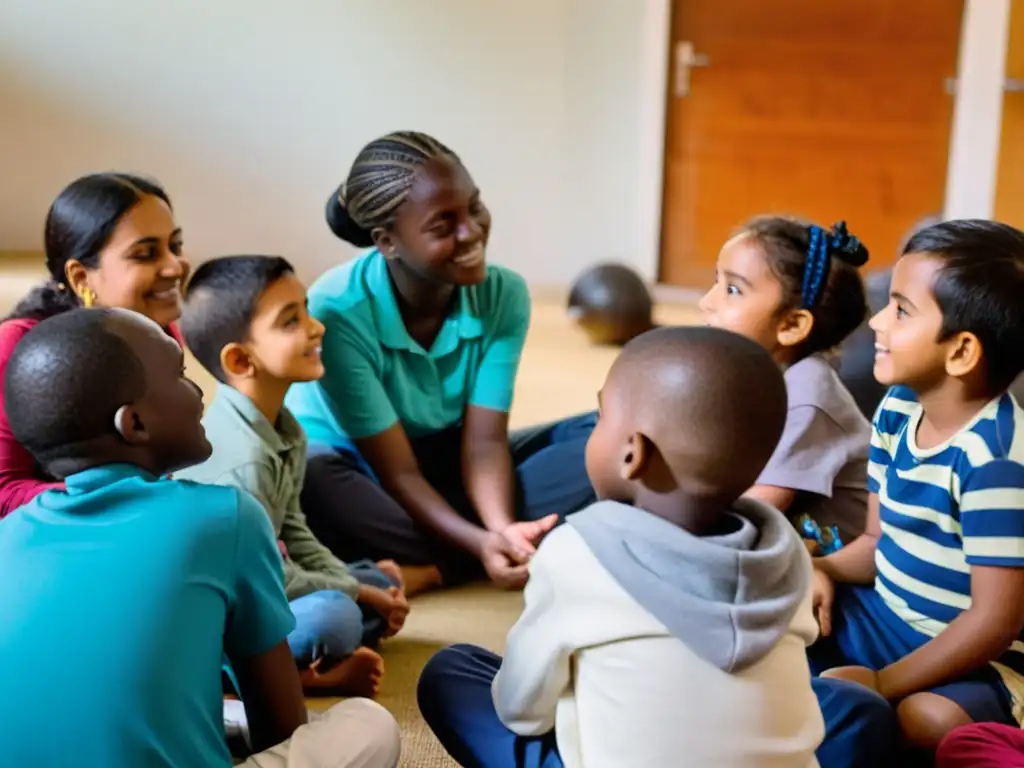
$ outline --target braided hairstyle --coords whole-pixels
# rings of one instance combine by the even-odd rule
[[[159,185],[152,181],[126,173],[107,172],[83,176],[65,187],[53,202],[47,214],[44,233],[46,266],[49,273],[49,279],[29,292],[16,306],[7,319],[15,318],[40,320],[81,306],[79,299],[66,283],[65,269],[68,262],[74,259],[91,271],[99,266],[100,255],[122,218],[144,197],[155,196],[171,207],[169,196]]]
[[[380,227],[387,228],[392,225],[398,210],[407,198],[418,170],[429,161],[436,158],[446,158],[457,163],[461,163],[457,155],[442,143],[424,133],[400,130],[375,140],[363,148],[357,157],[345,181],[329,199],[326,206],[326,219],[329,227],[337,237],[357,247],[363,248],[374,246],[373,230]]]
[[[827,231],[815,225],[785,217],[757,217],[743,226],[737,235],[753,240],[762,249],[771,271],[783,288],[783,297],[779,312],[797,309],[809,310],[814,320],[809,336],[796,349],[797,359],[838,347],[868,317],[868,307],[864,283],[858,271],[868,260],[869,254],[865,246],[847,231],[845,222],[840,221]]]

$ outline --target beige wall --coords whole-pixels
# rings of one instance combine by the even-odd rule
[[[497,222],[490,256],[521,271],[533,284],[564,284],[583,267],[606,258],[625,261],[650,278],[657,268],[669,0],[294,0],[173,0],[60,0],[3,0],[0,4],[0,250],[38,248],[45,208],[63,184],[80,173],[112,167],[140,171],[160,178],[174,197],[194,257],[241,251],[279,252],[291,258],[307,278],[353,253],[330,235],[322,221],[322,205],[362,144],[387,130],[410,127],[433,132],[461,153],[483,190]],[[993,42],[1005,40],[1008,0],[967,0],[947,199],[947,215],[991,215],[1001,105],[993,95],[1002,76]]]
[[[297,0],[293,3],[267,0],[102,0],[50,2],[3,0],[0,11],[0,249],[38,248],[45,209],[63,184],[84,171],[115,168],[155,175],[172,192],[191,252],[198,258],[239,251],[279,252],[294,260],[306,278],[352,254],[329,234],[322,217],[323,204],[362,144],[389,129],[414,128],[434,133],[463,156],[496,216],[492,258],[521,270],[534,283],[563,283],[593,261],[611,258],[628,261],[648,273],[655,263],[647,207],[651,204],[650,142],[642,138],[652,121],[641,107],[647,13],[661,0]]]

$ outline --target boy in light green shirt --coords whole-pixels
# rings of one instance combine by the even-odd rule
[[[214,451],[206,462],[176,475],[181,479],[240,488],[255,497],[264,507],[283,548],[286,592],[297,624],[288,639],[307,691],[328,689],[339,694],[373,696],[378,692],[384,663],[372,646],[401,629],[409,609],[403,590],[402,573],[393,561],[344,564],[311,531],[299,504],[306,464],[306,435],[282,402],[294,382],[317,380],[324,372],[319,353],[324,327],[307,313],[305,289],[286,260],[268,256],[240,256],[215,259],[200,266],[190,280],[181,326],[188,348],[221,384],[202,422]]]

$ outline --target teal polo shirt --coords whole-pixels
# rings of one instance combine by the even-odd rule
[[[102,766],[106,768],[135,768],[147,766],[228,768],[232,763],[224,739],[221,668],[224,653],[235,659],[261,654],[285,640],[295,623],[284,593],[281,559],[267,515],[252,497],[233,488],[159,479],[131,465],[108,465],[67,477],[65,490],[45,492],[0,522],[0,647],[5,695],[0,698],[4,766]]]
[[[477,286],[459,287],[452,309],[429,350],[412,340],[402,320],[384,257],[376,250],[321,275],[309,291],[310,312],[326,327],[323,349],[325,375],[320,381],[292,386],[285,403],[304,428],[310,441],[346,448],[351,440],[377,435],[399,422],[411,439],[459,424],[468,405],[507,412],[512,404],[515,380],[530,320],[530,297],[524,280],[511,269],[489,265],[485,280]]]

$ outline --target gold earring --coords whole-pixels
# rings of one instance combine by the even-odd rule
[[[83,291],[81,298],[83,306],[86,308],[92,308],[95,298],[95,294],[90,288],[86,287]]]

